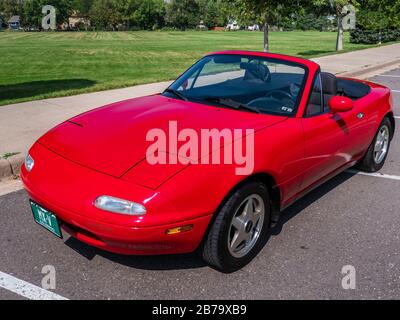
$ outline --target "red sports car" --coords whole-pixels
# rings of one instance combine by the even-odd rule
[[[270,227],[278,221],[280,212],[309,191],[348,168],[357,165],[360,169],[372,172],[380,170],[386,159],[395,127],[390,89],[365,81],[343,78],[324,72],[312,61],[282,55],[240,51],[227,51],[207,55],[186,71],[164,93],[116,103],[79,115],[59,125],[40,138],[31,149],[22,168],[22,178],[30,198],[35,221],[61,238],[63,229],[72,236],[90,245],[116,253],[132,255],[146,255],[188,253],[198,250],[208,264],[224,272],[232,272],[241,268],[254,258],[266,241]]]

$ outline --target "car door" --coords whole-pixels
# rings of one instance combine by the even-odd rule
[[[305,150],[304,168],[305,168],[302,187],[304,189],[316,183],[331,173],[353,160],[357,149],[354,146],[360,143],[362,138],[359,134],[359,129],[357,111],[353,110],[344,113],[336,114],[330,113],[328,105],[329,95],[336,93],[326,91],[322,84],[321,73],[318,73],[315,78],[312,92],[311,92],[305,115],[302,120]]]

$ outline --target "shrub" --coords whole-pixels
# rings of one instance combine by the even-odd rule
[[[358,44],[375,44],[388,42],[395,41],[400,41],[400,29],[396,29],[392,30],[388,29],[380,31],[376,31],[364,30],[358,28],[350,32],[350,42]]]

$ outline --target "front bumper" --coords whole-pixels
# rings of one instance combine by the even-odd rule
[[[193,252],[198,247],[211,220],[212,215],[196,216],[189,218],[187,214],[181,214],[156,191],[99,173],[71,162],[54,153],[37,143],[29,152],[36,161],[34,168],[29,174],[23,165],[21,172],[21,176],[29,196],[36,202],[54,213],[60,221],[61,227],[75,238],[92,246],[115,253],[131,255],[152,255],[186,253]],[[98,196],[104,194],[115,196],[144,204],[149,212],[144,216],[132,217],[105,212],[94,207],[93,202]],[[193,230],[171,235],[166,234],[167,229],[181,227],[193,224]]]

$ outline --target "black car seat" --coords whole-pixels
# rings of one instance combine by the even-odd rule
[[[321,109],[321,101],[320,90],[316,91],[312,90],[309,103],[307,107],[307,116],[311,116],[323,113],[329,109],[329,104],[328,106],[329,101],[332,97],[337,95],[338,91],[338,82],[336,76],[330,73],[325,72],[321,72],[321,79],[323,95],[323,102],[324,104]]]
[[[337,77],[333,74],[326,72],[321,72],[321,76],[322,86],[324,98],[324,111],[325,111],[329,110],[329,106],[328,104],[330,99],[338,94],[338,82]]]

